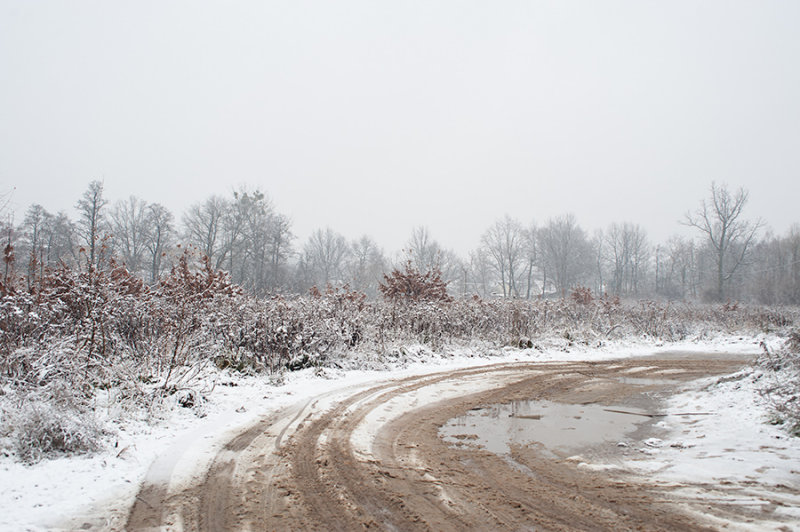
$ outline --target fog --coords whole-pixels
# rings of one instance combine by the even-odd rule
[[[264,191],[290,220],[300,243],[319,227],[330,226],[350,239],[368,233],[389,251],[403,247],[414,226],[427,226],[438,241],[464,255],[479,244],[480,234],[505,213],[527,223],[570,212],[589,230],[618,221],[639,222],[656,242],[685,229],[677,222],[707,194],[712,180],[751,191],[748,212],[781,233],[796,221],[796,198],[800,196],[800,38],[797,33],[800,5],[795,2],[404,2],[120,2],[2,1],[0,10],[0,192],[12,192],[10,207],[18,224],[31,202],[70,212],[90,181],[100,179],[110,200],[134,195],[166,206],[177,215],[213,194],[228,195],[241,184]]]

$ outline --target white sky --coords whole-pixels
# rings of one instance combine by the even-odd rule
[[[0,193],[14,189],[12,205],[19,223],[28,205],[36,201],[52,211],[70,211],[90,180],[104,179],[109,200],[133,195],[168,206],[179,217],[186,206],[245,184],[266,191],[280,211],[292,216],[294,231],[302,240],[315,228],[328,225],[351,238],[370,233],[390,252],[403,246],[415,225],[428,225],[434,238],[462,254],[477,245],[482,232],[505,212],[527,223],[572,211],[588,231],[619,220],[641,223],[656,241],[686,230],[676,223],[705,196],[712,180],[750,189],[749,217],[761,216],[779,233],[800,220],[800,1],[751,1],[440,1],[153,1],[117,2],[0,0]]]

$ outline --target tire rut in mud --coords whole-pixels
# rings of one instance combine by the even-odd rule
[[[688,360],[646,358],[593,363],[526,363],[502,364],[405,379],[363,389],[344,397],[325,411],[309,405],[282,410],[232,440],[218,456],[202,484],[176,494],[158,493],[155,486],[145,487],[139,497],[148,503],[135,505],[128,521],[129,530],[160,526],[204,530],[356,530],[364,528],[395,530],[534,529],[549,530],[639,529],[650,530],[702,530],[698,521],[681,513],[660,494],[621,475],[580,470],[572,463],[547,456],[532,446],[513,447],[514,463],[523,465],[523,470],[501,457],[480,449],[447,445],[438,435],[440,425],[476,407],[515,400],[539,399],[562,402],[615,404],[643,391],[660,388],[619,383],[619,375],[668,376],[670,380],[686,380],[735,371],[742,363],[741,358]],[[375,429],[368,456],[353,446],[353,434],[374,411],[401,397],[408,397],[454,383],[481,390],[422,403],[391,417]]]

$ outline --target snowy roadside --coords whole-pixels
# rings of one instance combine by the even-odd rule
[[[664,409],[669,413],[700,413],[709,415],[670,415],[655,424],[664,436],[635,444],[625,466],[649,479],[652,483],[669,490],[676,501],[690,511],[702,509],[705,517],[709,518],[704,501],[723,501],[729,505],[738,506],[737,513],[750,515],[749,524],[743,529],[800,530],[800,438],[791,436],[770,422],[772,418],[767,402],[759,393],[759,380],[767,378],[761,370],[746,369],[734,375],[696,380],[688,390],[671,398]],[[725,514],[721,513],[717,516],[720,526],[731,528]],[[797,528],[786,528],[786,521],[797,523]]]
[[[487,353],[480,349],[460,349],[437,355],[419,347],[407,347],[400,358],[382,369],[306,370],[286,374],[281,386],[263,377],[243,377],[228,373],[217,382],[215,391],[199,408],[171,408],[158,423],[131,422],[121,427],[106,449],[91,457],[74,457],[46,460],[30,466],[20,464],[7,457],[0,459],[0,530],[50,530],[60,528],[79,528],[85,523],[110,529],[121,529],[143,478],[161,474],[172,482],[188,481],[203,474],[215,453],[231,436],[276,409],[328,392],[389,379],[488,364],[518,361],[600,360],[681,351],[757,354],[760,341],[777,342],[776,338],[735,336],[665,344],[647,340],[610,342],[600,346],[570,345],[566,340],[551,340],[538,350],[502,349]],[[800,440],[775,437],[781,431],[762,422],[767,409],[753,388],[743,385],[747,378],[714,385],[676,397],[675,411],[693,407],[692,400],[707,409],[728,406],[736,426],[746,419],[754,426],[746,440],[730,433],[730,421],[720,415],[684,428],[678,425],[664,428],[689,431],[682,436],[684,447],[671,447],[669,442],[653,448],[660,459],[638,463],[667,481],[700,475],[694,463],[701,458],[709,465],[708,480],[717,482],[717,472],[731,473],[739,463],[709,461],[720,448],[728,448],[732,438],[747,442],[747,452],[755,453],[752,473],[775,475],[775,482],[795,482],[799,475],[787,464],[800,462]],[[777,457],[762,473],[764,447],[776,446],[777,440],[786,461]],[[355,368],[357,356],[350,357]]]

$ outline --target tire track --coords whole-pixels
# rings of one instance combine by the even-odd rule
[[[545,457],[533,447],[513,448],[515,468],[508,460],[482,450],[449,446],[439,438],[438,429],[447,420],[482,405],[526,399],[613,404],[635,394],[666,387],[620,384],[617,377],[630,374],[684,380],[735,371],[742,363],[741,358],[725,360],[719,358],[694,360],[645,358],[593,363],[512,363],[465,369],[334,391],[277,411],[229,441],[217,456],[202,484],[172,495],[162,486],[144,486],[131,512],[127,529],[246,530],[355,530],[372,527],[387,530],[595,530],[599,529],[698,530],[701,525],[664,502],[664,497],[618,475],[580,471],[570,463]]]

